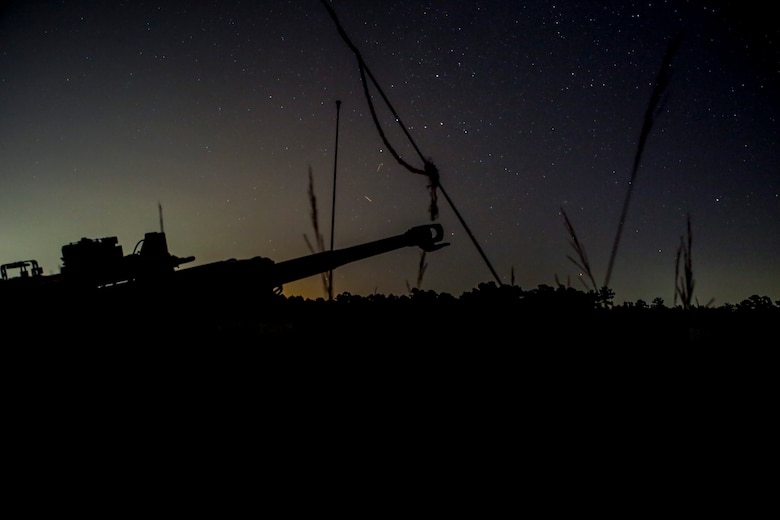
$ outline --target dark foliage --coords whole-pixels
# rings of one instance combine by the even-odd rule
[[[46,340],[62,344],[107,345],[117,341],[153,340],[160,345],[211,345],[251,347],[297,345],[345,345],[371,348],[379,344],[401,349],[470,347],[479,348],[543,349],[550,347],[571,349],[620,348],[642,345],[664,348],[675,345],[763,344],[775,333],[775,323],[780,322],[780,307],[768,297],[755,295],[737,304],[718,307],[665,307],[661,298],[649,305],[643,302],[604,305],[604,294],[543,285],[531,290],[488,282],[458,296],[415,288],[405,295],[372,294],[365,297],[344,292],[330,300],[305,298],[272,293],[261,296],[233,290],[189,291],[186,295],[166,293],[123,293],[119,296],[50,299],[45,306],[46,314],[15,312],[14,329],[23,333],[25,341]],[[41,301],[17,301],[15,309],[41,308]]]
[[[585,292],[562,286],[555,288],[543,285],[531,290],[488,282],[456,297],[450,294],[414,289],[404,296],[376,294],[365,296],[341,293],[331,301],[276,295],[272,298],[213,314],[205,323],[214,318],[215,327],[204,332],[212,333],[220,340],[243,342],[293,341],[299,344],[340,344],[370,348],[375,345],[394,345],[398,348],[448,348],[459,347],[541,349],[553,346],[557,348],[622,348],[642,345],[663,348],[676,345],[738,345],[748,342],[765,343],[780,314],[780,308],[767,297],[754,296],[735,306],[711,307],[666,307],[657,298],[651,307],[643,302],[619,305],[605,305],[603,293]]]

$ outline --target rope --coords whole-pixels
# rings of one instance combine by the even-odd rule
[[[355,55],[357,59],[363,88],[375,126],[384,144],[398,163],[413,173],[424,175],[428,178],[428,188],[431,199],[429,211],[432,220],[436,220],[439,213],[437,191],[440,185],[438,168],[429,160],[425,158],[391,103],[366,65],[359,50],[351,41],[339,21],[334,11],[326,0],[321,0],[336,25],[339,33],[342,38]],[[423,162],[423,168],[414,167],[402,158],[388,140],[383,130],[370,94],[366,75],[370,79],[409,141]]]
[[[375,126],[383,142],[398,163],[413,173],[424,175],[428,178],[428,188],[431,200],[429,211],[431,220],[436,220],[439,214],[437,190],[441,190],[453,210],[496,280],[499,286],[503,284],[460,214],[457,210],[441,184],[438,168],[428,159],[424,157],[394,108],[365,63],[359,50],[351,41],[340,23],[333,9],[326,0],[321,1],[333,20],[341,37],[357,58],[363,88]],[[420,168],[414,167],[402,158],[388,140],[383,130],[375,109],[369,90],[368,82],[366,76],[370,79],[376,89],[400,126],[422,161],[424,166]]]
[[[410,135],[406,132],[407,136],[425,165],[423,169],[414,167],[408,163],[401,157],[390,143],[381,127],[373,102],[368,89],[368,84],[366,80],[366,74],[370,74],[361,58],[359,60],[361,80],[372,118],[379,134],[383,142],[397,162],[413,173],[425,175],[429,180],[428,187],[431,200],[429,211],[432,221],[438,218],[437,190],[440,186],[439,174],[438,169],[432,162],[424,158]],[[395,118],[400,123],[400,119],[391,105],[387,102]],[[377,88],[381,94],[381,89]]]

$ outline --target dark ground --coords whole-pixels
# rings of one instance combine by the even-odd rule
[[[7,492],[34,506],[44,493],[62,510],[100,508],[94,496],[129,510],[156,496],[201,510],[223,514],[239,503],[263,511],[272,505],[298,511],[306,504],[320,511],[406,511],[424,499],[430,513],[452,510],[477,516],[533,510],[581,511],[678,510],[680,497],[697,502],[716,499],[722,510],[745,511],[743,485],[756,495],[767,491],[766,479],[755,479],[754,462],[766,461],[772,433],[774,370],[772,335],[775,320],[752,315],[728,320],[718,313],[579,313],[570,308],[517,309],[506,305],[460,305],[453,302],[317,302],[290,300],[245,301],[215,306],[194,298],[174,299],[162,297],[140,300],[60,302],[62,312],[45,320],[23,306],[5,314],[7,335],[3,345],[6,469],[12,483]]]

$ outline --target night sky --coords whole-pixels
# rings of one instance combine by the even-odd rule
[[[669,307],[674,299],[675,255],[690,214],[695,295],[700,303],[735,304],[755,294],[780,299],[780,36],[774,18],[749,2],[647,1],[341,1],[328,3],[409,134],[405,134],[372,82],[368,87],[388,141],[408,165],[422,169],[424,157],[440,171],[439,218],[450,246],[429,254],[421,288],[457,296],[497,277],[528,290],[562,281],[582,290],[561,208],[565,210],[587,252],[597,282],[604,282],[648,104],[670,40],[679,33],[684,37],[670,64],[671,76],[643,150],[609,284],[618,302],[662,298]],[[305,237],[314,238],[308,189],[311,169],[321,232],[329,245],[334,173],[336,177],[334,244],[336,249],[387,237],[430,222],[428,179],[397,162],[373,124],[357,61],[322,1],[24,1],[0,3],[0,263],[36,258],[48,275],[61,270],[61,246],[83,238],[117,237],[127,255],[146,232],[160,230],[159,206],[171,254],[196,257],[187,267],[232,258],[268,257],[277,262],[311,253]],[[334,293],[401,295],[417,284],[420,249],[406,248],[341,267],[335,271]],[[325,296],[319,275],[286,285],[285,295]]]

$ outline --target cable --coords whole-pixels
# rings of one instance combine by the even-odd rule
[[[429,181],[428,187],[431,198],[431,203],[429,209],[431,220],[436,220],[439,216],[437,190],[441,190],[459,220],[499,285],[503,285],[499,277],[460,214],[457,210],[441,184],[438,168],[423,155],[395,110],[364,61],[360,52],[351,41],[340,23],[333,9],[326,0],[321,1],[333,20],[341,37],[356,56],[358,62],[363,88],[375,126],[383,142],[398,163],[405,167],[411,172],[427,176]],[[424,166],[422,169],[413,166],[404,160],[389,142],[382,128],[371,97],[366,76],[370,79],[423,162]]]

